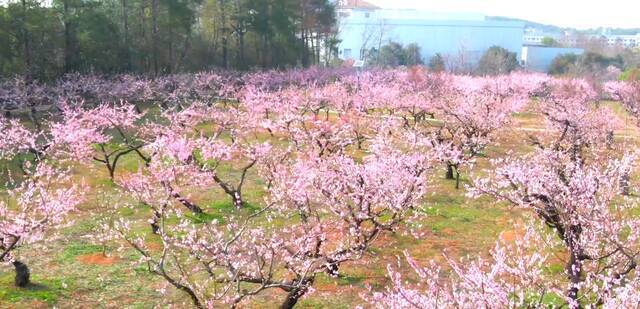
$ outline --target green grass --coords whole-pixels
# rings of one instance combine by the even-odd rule
[[[90,244],[71,244],[66,246],[60,256],[60,262],[73,262],[77,256],[90,254],[94,253],[103,252],[104,248],[103,246]]]
[[[28,304],[34,301],[40,301],[52,305],[56,303],[63,297],[69,293],[69,287],[62,278],[43,278],[38,275],[33,275],[31,279],[33,283],[24,288],[16,287],[13,282],[14,278],[13,273],[0,273],[0,308],[3,302]]]

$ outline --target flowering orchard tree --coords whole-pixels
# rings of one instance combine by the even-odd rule
[[[369,138],[372,133],[369,126],[370,122],[366,121],[361,113],[340,113],[336,120],[319,114],[323,108],[328,111],[334,108],[326,102],[327,95],[321,91],[312,94],[307,91],[301,91],[291,88],[276,92],[266,92],[253,89],[249,89],[243,101],[243,107],[247,112],[244,119],[255,130],[266,130],[274,137],[281,138],[292,144],[296,148],[301,151],[305,149],[313,149],[320,155],[338,152],[350,145],[358,145],[362,147],[363,142]]]
[[[522,109],[528,103],[529,93],[509,84],[510,80],[505,78],[497,80],[474,78],[451,77],[452,82],[446,83],[444,94],[437,98],[433,98],[430,104],[435,119],[426,119],[418,126],[410,126],[409,130],[417,130],[427,134],[432,134],[436,136],[436,141],[448,150],[448,155],[444,160],[447,165],[447,179],[456,179],[456,188],[459,188],[460,166],[471,164],[474,158],[484,150],[487,145],[495,139],[495,133],[510,122],[512,114]]]
[[[614,82],[610,82],[606,83],[604,87],[606,92],[614,99],[620,101],[631,114],[635,117],[639,119],[638,121],[640,122],[640,82],[636,81],[631,81],[625,82],[618,81]]]
[[[137,123],[144,115],[137,112],[134,105],[125,104],[120,106],[104,104],[95,108],[83,109],[78,106],[62,104],[62,121],[51,123],[51,138],[57,152],[62,154],[62,158],[70,158],[79,162],[95,161],[105,165],[111,179],[114,179],[118,162],[125,156],[131,153],[135,153],[145,162],[149,160],[140,150],[145,144],[140,137],[140,131]]]
[[[16,271],[15,282],[17,286],[23,287],[29,284],[30,273],[28,267],[13,254],[13,250],[20,246],[43,240],[46,232],[51,230],[63,223],[66,215],[82,202],[81,189],[78,185],[73,185],[68,171],[50,166],[44,163],[40,163],[36,166],[34,171],[28,174],[20,182],[11,180],[8,184],[12,189],[7,190],[10,202],[0,202],[0,249],[0,261],[12,263]],[[51,239],[52,235],[48,234],[46,239]]]
[[[595,160],[591,163],[575,160],[571,153],[552,150],[541,150],[523,159],[508,159],[503,161],[495,172],[495,176],[478,181],[473,191],[476,194],[487,194],[523,209],[532,211],[546,225],[553,230],[567,255],[565,271],[568,279],[564,296],[570,307],[577,307],[583,303],[601,304],[614,295],[617,289],[624,288],[628,280],[635,280],[637,260],[640,250],[638,239],[640,235],[640,221],[630,214],[637,205],[636,201],[628,198],[621,198],[622,185],[633,167],[634,155],[627,155],[618,160]]]
[[[8,178],[3,188],[8,198],[0,202],[0,261],[13,264],[16,272],[15,285],[22,287],[28,285],[30,281],[30,271],[26,264],[20,261],[14,251],[19,247],[43,240],[45,233],[61,225],[64,221],[66,215],[82,202],[81,188],[71,180],[69,170],[56,167],[45,160],[51,147],[38,148],[36,141],[39,135],[29,131],[17,121],[10,121],[0,117],[0,135],[4,137],[0,142],[0,160],[7,161],[7,168],[14,157],[30,152],[35,155],[34,163],[30,161],[20,161],[20,168],[24,175],[13,175],[9,169],[2,171],[3,176]],[[48,239],[54,236],[47,234]]]
[[[453,76],[446,74],[429,74],[423,69],[417,67],[411,69],[405,73],[398,73],[393,83],[397,84],[396,89],[396,98],[391,100],[385,107],[377,107],[388,110],[389,114],[402,118],[403,122],[406,127],[414,127],[424,123],[424,122],[435,118],[435,113],[436,109],[435,102],[448,94],[450,83],[453,82]]]
[[[232,107],[223,108],[195,104],[180,112],[170,111],[164,113],[164,118],[168,120],[168,125],[155,125],[150,128],[153,138],[145,149],[152,154],[152,160],[170,161],[178,165],[188,165],[192,167],[192,171],[197,171],[202,175],[211,179],[211,183],[219,186],[231,199],[235,208],[241,208],[246,204],[241,193],[248,174],[255,166],[269,151],[270,146],[256,141],[256,131],[251,127],[251,123],[243,113]],[[230,171],[238,173],[238,177],[226,176]]]
[[[123,186],[139,200],[152,206],[157,214],[158,232],[162,246],[161,251],[149,249],[144,236],[132,233],[132,223],[122,219],[105,226],[111,236],[123,239],[141,254],[150,271],[164,278],[168,283],[189,295],[196,307],[212,307],[222,302],[236,306],[248,298],[274,288],[287,293],[281,307],[291,308],[310,291],[318,275],[324,273],[330,276],[338,276],[342,267],[348,262],[360,259],[382,233],[396,230],[418,204],[426,190],[425,175],[431,165],[429,153],[408,144],[401,152],[386,138],[380,138],[368,148],[369,154],[361,161],[340,153],[319,155],[314,151],[292,153],[288,150],[271,150],[265,157],[259,169],[266,182],[270,183],[264,205],[261,209],[244,215],[228,216],[224,222],[194,223],[182,215],[179,208],[174,207],[169,187],[159,181],[149,181],[137,176],[131,177]],[[200,184],[190,178],[193,174],[187,172],[176,174],[177,169],[169,168],[157,174],[173,186]]]
[[[410,285],[391,264],[387,268],[392,284],[383,292],[376,292],[369,295],[363,295],[364,299],[376,308],[476,308],[480,307],[491,308],[517,308],[541,306],[544,297],[552,291],[547,290],[548,278],[544,278],[544,265],[549,262],[549,254],[530,250],[540,243],[539,234],[532,226],[528,226],[521,235],[517,235],[512,243],[501,239],[490,253],[491,259],[487,260],[480,258],[476,260],[462,259],[458,262],[447,258],[450,269],[447,278],[442,278],[443,269],[433,261],[427,266],[422,266],[405,251],[405,257],[408,265],[418,276],[418,282]]]
[[[182,141],[177,138],[173,140],[171,145],[159,145],[175,136],[168,137],[157,128],[166,129],[169,134],[175,134],[179,128],[175,126],[170,128],[155,124],[151,125],[141,119],[145,116],[137,112],[134,105],[113,106],[108,104],[104,104],[94,108],[83,109],[79,107],[63,106],[63,121],[51,123],[52,148],[54,147],[59,159],[64,160],[71,159],[77,162],[97,162],[106,167],[111,180],[115,180],[115,174],[117,166],[121,159],[130,154],[136,155],[142,162],[141,166],[148,166],[154,157],[152,143],[157,147],[167,146],[171,150],[180,151],[178,142]],[[203,213],[201,208],[181,195],[178,191],[173,191],[172,196],[194,213]]]
[[[542,137],[529,137],[533,143],[541,148],[551,148],[555,150],[572,153],[576,161],[580,159],[586,149],[607,148],[604,146],[611,146],[614,131],[622,126],[620,119],[609,109],[598,104],[599,97],[595,90],[584,80],[554,80],[542,97],[538,109],[545,117],[548,130]]]
[[[423,308],[446,307],[477,308],[479,303],[489,307],[521,308],[546,306],[545,296],[560,297],[570,308],[608,306],[636,306],[640,292],[640,281],[637,276],[640,228],[640,220],[631,214],[637,207],[637,201],[620,197],[620,180],[631,168],[636,156],[626,156],[619,160],[604,160],[589,164],[576,164],[568,154],[552,150],[539,150],[526,158],[501,160],[494,176],[479,180],[471,193],[475,195],[487,194],[533,214],[540,222],[528,222],[524,228],[519,228],[514,243],[503,239],[491,253],[491,260],[449,262],[452,272],[448,279],[440,278],[441,269],[433,263],[427,267],[422,267],[408,256],[409,264],[419,276],[419,283],[414,285],[404,282],[397,271],[389,267],[392,286],[385,292],[364,297],[379,308]],[[547,270],[559,259],[565,262],[565,278],[557,278]]]
[[[20,153],[28,152],[37,148],[37,143],[38,135],[32,132],[25,127],[17,120],[10,120],[0,116],[0,131],[2,134],[2,138],[0,141],[0,158],[5,159],[3,160],[9,159]]]

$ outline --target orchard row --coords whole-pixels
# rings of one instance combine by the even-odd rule
[[[489,307],[546,306],[550,296],[573,308],[586,305],[625,307],[640,303],[640,279],[637,275],[640,229],[634,192],[637,149],[615,137],[624,124],[617,114],[599,102],[603,96],[621,101],[631,115],[640,117],[640,84],[616,82],[598,86],[576,79],[557,79],[542,75],[522,73],[486,78],[427,73],[419,69],[361,72],[313,69],[306,71],[260,73],[245,75],[234,73],[178,75],[152,80],[127,76],[108,79],[75,75],[50,86],[8,81],[0,87],[2,100],[18,106],[55,105],[44,118],[32,113],[32,126],[18,119],[0,118],[0,159],[4,160],[7,200],[0,202],[0,260],[14,264],[18,287],[29,284],[29,270],[14,250],[52,241],[72,213],[87,200],[88,188],[76,179],[73,168],[80,165],[104,169],[117,188],[111,207],[96,215],[104,223],[92,238],[99,243],[111,243],[134,250],[149,270],[189,297],[195,307],[238,306],[270,290],[284,291],[281,307],[290,308],[312,292],[319,276],[337,277],[355,261],[366,262],[368,251],[382,247],[379,237],[399,230],[423,236],[424,198],[432,190],[431,181],[441,170],[472,198],[486,195],[522,210],[529,216],[514,241],[499,241],[488,260],[450,260],[451,276],[441,277],[440,265],[419,265],[407,254],[407,260],[423,281],[418,285],[407,285],[394,265],[387,269],[393,284],[384,290],[364,295],[362,302],[379,307],[476,307],[483,302]],[[513,129],[513,115],[526,111],[544,115],[545,129],[531,133],[528,142],[536,149],[527,155],[493,159],[493,168],[462,188],[459,174],[467,172],[503,130]],[[218,220],[192,220],[206,217],[207,209],[195,201],[192,193],[209,191],[215,188],[222,190],[237,210]],[[264,200],[256,206],[247,202],[243,193],[248,179],[264,184]],[[546,271],[559,251],[567,258],[563,276],[552,276]],[[121,208],[145,208],[145,218],[123,217]],[[138,158],[138,169],[131,173],[118,165],[130,157]]]

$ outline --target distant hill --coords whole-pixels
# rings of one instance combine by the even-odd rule
[[[553,25],[544,24],[526,20],[514,18],[499,16],[487,16],[487,20],[502,21],[516,21],[525,23],[525,27],[530,27],[535,28],[544,32],[557,33],[565,31],[569,31],[584,34],[599,34],[603,33],[603,27],[583,30],[579,30],[574,28],[565,28]],[[640,33],[640,28],[609,28],[606,33],[613,35],[632,35]]]
[[[570,28],[564,28],[552,25],[550,25],[534,22],[527,20],[520,19],[507,17],[497,16],[489,16],[485,17],[489,20],[498,21],[512,21],[523,22],[525,25],[525,27],[532,27],[541,30],[545,32],[561,32],[567,30],[573,30]]]

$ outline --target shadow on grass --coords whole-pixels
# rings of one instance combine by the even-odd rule
[[[62,281],[57,279],[51,280],[47,280],[37,277],[32,278],[32,282],[25,287],[18,287],[14,285],[13,278],[14,278],[13,273],[7,273],[0,276],[0,303],[5,302],[15,303],[34,300],[41,301],[51,304],[55,304],[59,298],[64,294],[64,289]]]

